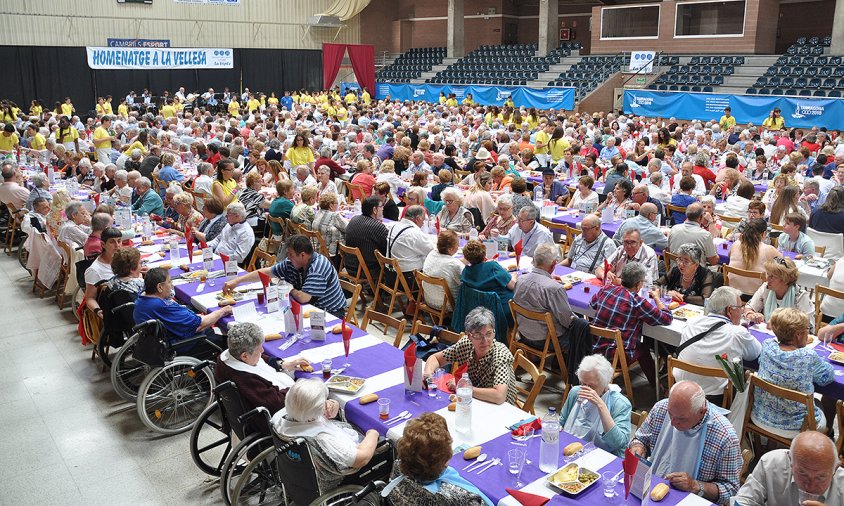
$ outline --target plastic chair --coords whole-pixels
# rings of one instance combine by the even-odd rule
[[[826,246],[826,251],[822,258],[836,260],[844,256],[844,235],[818,231],[808,226],[806,233],[812,239],[816,245],[822,246]]]

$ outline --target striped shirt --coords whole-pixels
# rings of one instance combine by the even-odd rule
[[[346,228],[345,240],[346,246],[359,248],[363,258],[373,278],[373,282],[377,282],[377,278],[380,271],[375,255],[376,250],[386,255],[388,231],[384,224],[370,216],[359,215],[351,218]],[[345,261],[345,267],[348,272],[355,273],[358,267],[356,257],[347,254]]]
[[[287,258],[273,266],[272,273],[276,277],[281,278],[292,284],[295,289],[303,291],[312,297],[310,304],[337,316],[341,316],[347,304],[346,298],[341,290],[337,273],[327,258],[320,254],[314,252],[305,270],[296,269],[292,262]]]

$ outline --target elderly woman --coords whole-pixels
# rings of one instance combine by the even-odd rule
[[[437,239],[437,248],[429,253],[425,259],[422,271],[427,275],[443,279],[447,282],[452,298],[456,297],[461,284],[461,275],[466,265],[454,256],[459,248],[459,241],[456,233],[449,230],[442,230]],[[433,308],[438,309],[443,307],[445,295],[443,290],[439,286],[424,284],[423,289],[426,304]],[[454,310],[449,307],[445,310]]]
[[[128,172],[124,170],[119,170],[115,172],[114,184],[116,185],[108,192],[114,198],[116,202],[124,204],[131,204],[132,192],[133,192],[132,188],[128,185]]]
[[[322,193],[319,198],[319,209],[317,210],[313,220],[313,230],[321,234],[330,254],[332,258],[336,256],[338,252],[338,243],[344,243],[345,233],[348,221],[340,215],[338,199],[336,193]]]
[[[590,175],[580,176],[578,180],[577,190],[573,194],[572,200],[569,204],[569,208],[576,209],[586,212],[591,212],[597,208],[599,204],[599,194],[593,190],[594,180]]]
[[[260,174],[256,171],[250,171],[246,177],[246,184],[244,190],[239,194],[238,199],[243,204],[247,211],[247,220],[256,225],[258,217],[262,215],[266,209],[270,207],[271,201],[264,196],[260,191],[261,190],[263,181]]]
[[[704,300],[710,296],[714,288],[714,275],[712,271],[701,265],[702,252],[698,246],[690,243],[681,245],[674,253],[678,256],[676,264],[669,273],[661,276],[655,284],[666,287],[673,301],[684,302],[697,305],[704,305]]]
[[[732,245],[729,250],[729,265],[741,269],[760,272],[767,261],[780,256],[780,252],[772,246],[764,243],[767,232],[767,223],[762,219],[756,218],[748,221],[746,226],[739,237]],[[741,277],[736,277],[730,280],[730,286],[737,288],[745,294],[751,294],[756,292],[762,284],[760,280]]]
[[[328,166],[324,165],[317,168],[317,187],[320,195],[327,193],[338,195],[337,185],[330,178],[331,174],[331,170]]]
[[[293,372],[309,362],[301,358],[282,360],[266,355],[263,350],[264,332],[259,326],[253,323],[245,322],[229,326],[227,337],[228,349],[223,351],[218,357],[214,373],[218,383],[232,381],[237,387],[247,411],[260,406],[265,407],[273,414],[283,409],[285,405],[285,396],[288,390],[294,383]]]
[[[301,202],[293,207],[290,214],[290,219],[295,223],[304,225],[310,229],[312,225],[315,215],[313,207],[316,202],[318,191],[316,186],[305,186],[301,191]]]
[[[441,201],[441,193],[447,188],[453,187],[453,174],[451,170],[445,169],[441,169],[438,173],[439,184],[433,185],[431,192],[431,199],[435,201]]]
[[[406,210],[413,205],[420,205],[424,207],[429,216],[438,214],[444,206],[444,202],[440,201],[435,201],[427,197],[427,190],[421,186],[411,186],[407,191],[405,195],[405,206],[401,213],[401,218],[403,218]]]
[[[700,201],[704,211],[704,214],[700,222],[700,227],[710,232],[711,237],[720,237],[722,226],[720,218],[715,211],[716,200],[714,196],[710,195],[704,195]]]
[[[490,171],[493,179],[493,184],[492,191],[501,193],[511,189],[511,184],[513,180],[513,176],[507,174],[504,168],[505,167],[497,166]]]
[[[174,183],[167,187],[163,201],[164,211],[162,217],[170,223],[178,220],[179,216],[175,208],[173,200],[175,196],[185,192],[178,183]]]
[[[772,313],[769,324],[777,339],[768,339],[763,344],[757,374],[762,378],[779,386],[805,393],[814,394],[815,385],[824,386],[835,380],[833,366],[812,349],[806,347],[811,326],[809,315],[796,308],[780,308]],[[801,403],[791,402],[757,389],[750,417],[754,423],[776,434],[791,438],[801,431],[807,408]],[[828,424],[824,411],[815,405],[814,415],[818,430],[824,432]],[[824,396],[824,404],[829,402]]]
[[[624,211],[632,202],[631,198],[633,189],[633,183],[627,178],[621,179],[615,184],[611,195],[595,209],[599,212],[611,205],[615,207],[616,216],[624,216]]]
[[[622,456],[629,440],[631,431],[630,415],[632,407],[630,401],[620,392],[620,388],[612,383],[614,368],[604,356],[595,354],[583,358],[576,372],[580,385],[572,387],[560,412],[560,422],[566,432],[618,456]]]
[[[236,202],[226,208],[226,218],[227,224],[219,235],[207,244],[216,254],[225,254],[233,261],[242,264],[251,250],[255,240],[254,232],[250,226],[246,222],[246,211],[242,203]]]
[[[716,182],[709,193],[719,199],[725,200],[735,192],[737,186],[741,180],[741,175],[739,171],[733,168],[729,168],[719,171]]]
[[[67,221],[61,225],[58,234],[58,239],[66,243],[75,249],[84,245],[91,232],[91,215],[81,202],[77,201],[72,201],[65,207],[64,211]]]
[[[350,424],[330,419],[337,417],[339,406],[336,401],[328,399],[328,389],[323,382],[317,379],[303,379],[298,381],[289,389],[285,398],[286,414],[274,420],[274,430],[284,438],[304,437],[312,451],[320,491],[324,493],[336,487],[342,483],[346,475],[355,473],[372,460],[375,455],[379,436],[378,432],[373,429],[368,430],[364,437]]]
[[[216,238],[221,233],[227,222],[224,213],[224,208],[218,199],[212,197],[206,201],[201,213],[204,219],[197,228],[193,229],[194,236],[200,241],[210,241]]]
[[[486,248],[479,240],[469,240],[463,249],[463,257],[469,264],[463,271],[461,275],[461,282],[471,289],[487,292],[495,292],[498,296],[503,310],[507,308],[509,302],[512,298],[516,282],[516,273],[510,273],[497,262],[485,262]]]
[[[484,223],[488,221],[495,208],[495,203],[490,193],[493,185],[493,179],[492,175],[488,173],[484,173],[477,177],[473,186],[469,191],[464,201],[464,205],[468,208],[478,208]]]
[[[455,362],[468,365],[467,373],[472,381],[474,398],[496,404],[513,403],[516,395],[515,378],[512,366],[513,357],[506,345],[495,339],[495,317],[489,309],[482,307],[476,307],[467,314],[465,321],[466,336],[444,350],[431,355],[426,361],[422,376],[429,377],[436,369]],[[449,382],[449,388],[454,389],[453,382]]]
[[[795,264],[792,259],[785,257],[777,257],[764,262],[766,281],[756,291],[744,311],[744,317],[755,324],[770,320],[773,313],[776,309],[789,307],[798,309],[804,313],[814,315],[815,311],[814,303],[808,291],[797,285],[799,273]],[[809,324],[810,333],[814,328],[814,319],[812,317]]]
[[[507,234],[512,227],[516,224],[516,218],[513,212],[513,197],[507,194],[503,194],[497,199],[495,212],[492,213],[484,229],[479,235],[479,240],[485,240],[489,238],[497,238],[498,235]]]
[[[176,161],[176,157],[171,153],[164,153],[161,157],[161,167],[158,171],[157,176],[161,181],[168,183],[175,182],[180,183],[184,178],[183,174],[174,168],[174,165]]]
[[[111,268],[114,276],[108,283],[109,289],[113,291],[118,290],[128,291],[136,297],[142,293],[144,289],[144,281],[141,274],[140,253],[136,248],[119,248],[113,255],[111,261]]]
[[[401,473],[402,479],[388,495],[388,500],[393,504],[409,505],[414,504],[458,504],[470,506],[494,505],[476,486],[465,479],[453,468],[447,465],[452,456],[452,439],[445,419],[438,414],[428,412],[407,422],[402,437],[397,444],[397,458],[391,479],[396,479]]]
[[[32,203],[37,198],[43,198],[50,202],[53,199],[52,195],[49,191],[49,182],[45,173],[37,173],[32,175],[30,181],[33,187],[30,192],[25,204],[26,209],[32,211]]]
[[[446,204],[437,216],[440,224],[440,230],[447,229],[452,230],[460,234],[468,234],[474,225],[474,221],[471,212],[463,206],[463,197],[460,191],[455,188],[447,188],[442,193],[442,200]]]
[[[376,183],[385,182],[389,184],[391,194],[396,195],[398,194],[398,188],[402,188],[407,189],[410,185],[410,183],[401,179],[395,172],[395,163],[391,160],[386,160],[380,165],[379,172],[376,178]]]
[[[193,207],[194,200],[192,194],[183,192],[175,195],[172,199],[173,206],[178,217],[175,221],[171,218],[167,218],[167,223],[179,232],[184,233],[187,226],[193,230],[199,228],[203,220],[203,215]]]
[[[358,200],[362,200],[372,195],[372,190],[376,182],[376,178],[372,174],[374,167],[371,161],[363,159],[358,161],[356,165],[357,172],[351,178],[350,182],[361,187],[364,195],[359,195],[358,192],[352,191],[352,193],[350,201]]]

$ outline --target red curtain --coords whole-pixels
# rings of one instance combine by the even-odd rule
[[[346,48],[346,44],[332,44],[324,43],[322,47],[323,53],[323,89],[327,90],[330,89],[339,71]],[[373,75],[373,85],[374,83],[374,51],[372,59]]]
[[[375,96],[375,79],[374,56],[374,45],[346,45],[357,82],[373,96]]]

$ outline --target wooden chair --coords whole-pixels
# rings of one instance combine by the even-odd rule
[[[524,356],[523,350],[519,349],[514,355],[513,366],[513,371],[517,378],[519,377],[519,369],[526,371],[531,377],[533,385],[529,390],[522,387],[517,383],[515,387],[516,391],[516,397],[514,404],[516,407],[530,414],[535,414],[534,407],[535,401],[545,382],[546,378],[534,364]]]
[[[338,275],[341,280],[345,280],[358,285],[369,287],[370,291],[375,287],[372,276],[359,248],[355,247],[350,247],[339,242],[338,247],[338,253],[340,256],[340,263],[338,269]],[[356,258],[358,266],[354,274],[349,272],[347,264],[347,256],[352,256]],[[366,305],[366,296],[361,292],[361,301]]]
[[[426,313],[436,325],[442,326],[444,321],[451,321],[446,319],[446,316],[453,312],[454,306],[454,299],[450,291],[447,281],[442,278],[427,275],[417,270],[415,274],[418,289],[416,303],[416,310],[414,316],[414,321],[419,320],[420,313]],[[424,285],[425,283],[439,287],[443,293],[443,303],[440,309],[433,308],[426,302],[424,294]]]
[[[368,196],[361,185],[347,181],[343,183],[347,189],[347,193],[349,196],[348,202],[351,203],[357,200],[362,200]]]
[[[720,215],[721,214],[718,215],[721,221],[724,222],[731,224],[731,225],[727,225],[731,227],[735,226],[733,225],[732,224],[737,224],[741,222],[742,218],[740,217],[735,217],[724,215]]]
[[[408,301],[415,300],[414,294],[405,277],[396,259],[384,257],[380,252],[376,250],[375,255],[380,267],[380,271],[374,295],[374,309],[377,309],[380,302],[380,292],[383,291],[390,295],[390,302],[388,306],[388,314],[392,315],[395,306],[402,296],[406,296]],[[386,278],[391,271],[395,278],[391,286]]]
[[[769,223],[770,226],[772,231],[784,232],[783,226],[780,224],[773,223]]]
[[[554,222],[548,219],[541,219],[540,223],[551,231],[555,236],[557,235],[561,236],[561,241],[565,241],[567,248],[569,243],[567,236],[567,225]]]
[[[288,220],[282,217],[273,217],[268,212],[265,216],[269,223],[274,223],[279,226],[282,233],[282,241],[287,238],[289,229],[287,224]]]
[[[436,339],[439,342],[443,342],[449,344],[454,344],[466,334],[444,329],[441,329]],[[434,327],[426,324],[419,320],[415,320],[412,326],[411,335],[419,333],[423,335],[430,335]]]
[[[301,231],[304,225],[296,223],[291,219],[286,220],[287,226],[287,230],[286,237],[289,237],[293,235],[301,234]]]
[[[732,384],[728,379],[726,372],[721,367],[710,367],[702,366],[685,361],[669,356],[667,365],[668,375],[668,386],[669,390],[674,385],[675,381],[673,373],[673,369],[679,369],[692,374],[703,376],[721,378],[728,380],[723,391],[723,398],[722,407],[728,410],[732,403],[733,391]]]
[[[825,246],[816,245],[815,247],[815,251],[818,256],[823,257],[825,255],[827,247]]]
[[[836,445],[839,456],[839,459],[844,449],[844,401],[838,400],[836,403],[836,411],[838,427],[838,437],[836,441]]]
[[[601,337],[614,340],[616,345],[616,351],[612,363],[614,371],[613,376],[613,380],[622,377],[628,399],[633,403],[633,393],[632,384],[629,371],[631,366],[636,362],[628,364],[628,360],[625,352],[624,343],[622,339],[620,330],[616,329],[608,329],[590,325],[590,332],[593,337]]]
[[[247,272],[252,272],[256,270],[274,265],[276,262],[276,256],[266,252],[259,248],[255,248],[251,257],[249,265],[247,267]],[[260,265],[258,262],[260,259]]]
[[[564,391],[563,398],[567,396],[570,386],[568,382],[568,372],[562,349],[559,343],[555,326],[550,313],[532,311],[520,305],[511,299],[509,303],[514,322],[514,326],[509,336],[509,350],[514,354],[521,349],[526,357],[535,357],[539,359],[539,370],[544,370],[546,361],[550,357],[556,357],[561,376],[566,383]],[[542,323],[546,329],[543,349],[539,350],[517,340],[519,333],[519,317]]]
[[[360,328],[365,331],[371,321],[379,322],[385,326],[384,334],[387,335],[387,329],[392,327],[396,332],[396,336],[393,343],[396,348],[401,348],[401,342],[407,322],[406,319],[399,320],[383,313],[378,312],[370,308],[367,308]]]
[[[669,204],[664,205],[666,216],[670,223],[674,224],[673,219],[673,213],[675,212],[683,214],[685,216],[687,209],[686,207]]]
[[[634,410],[631,410],[631,426],[632,424],[631,436],[635,434],[635,430],[639,428],[644,422],[647,418],[649,412],[645,410],[638,412]]]
[[[666,270],[666,274],[671,272],[671,265],[673,261],[675,264],[679,256],[670,252],[666,250],[662,253]]]
[[[299,233],[304,236],[309,238],[314,245],[316,250],[317,248],[321,254],[330,260],[331,256],[328,249],[323,237],[322,234],[309,229],[302,224],[299,228]]]
[[[209,195],[205,192],[201,190],[196,190],[191,189],[187,190],[194,199],[193,205],[194,209],[201,212],[204,208],[204,204],[205,200],[209,198]]]
[[[744,448],[741,453],[742,459],[742,466],[740,472],[740,483],[743,485],[746,479],[746,475],[749,465],[753,459],[753,454],[752,450],[748,448]]]
[[[800,431],[810,430],[814,431],[817,427],[814,412],[813,393],[805,393],[778,386],[763,379],[754,373],[750,377],[748,388],[747,410],[745,416],[742,433],[751,437],[757,450],[761,447],[761,436],[771,439],[787,447],[791,444],[791,439],[768,431],[753,423],[751,416],[754,402],[756,388],[766,391],[768,394],[805,405],[807,412]]]
[[[820,329],[827,324],[822,321],[824,315],[821,310],[821,306],[824,296],[829,296],[838,299],[844,300],[844,292],[832,289],[826,286],[818,284],[815,288],[814,302],[815,306],[815,334]],[[828,315],[831,316],[839,316],[837,315]]]
[[[86,306],[81,309],[81,321],[85,333],[88,337],[90,342],[94,345],[92,350],[91,359],[94,360],[96,356],[97,345],[99,340],[103,325],[103,320]]]
[[[356,326],[360,326],[355,309],[362,291],[362,286],[358,284],[354,284],[346,280],[340,279],[339,282],[341,289],[351,294],[351,298],[349,304],[346,315],[346,321]]]
[[[724,286],[730,286],[730,276],[737,277],[744,277],[754,279],[759,279],[764,282],[766,279],[766,274],[762,272],[741,269],[727,265],[723,265],[722,267],[724,278]],[[753,293],[749,293],[748,295],[753,295]]]
[[[456,169],[458,170],[454,170],[454,178],[453,180],[455,185],[456,185],[465,178],[471,174],[471,171]]]
[[[11,256],[14,244],[15,236],[20,228],[21,219],[18,211],[12,203],[6,204],[9,215],[6,231],[4,251],[5,251],[7,255]]]
[[[167,187],[167,183],[159,179],[155,174],[151,174],[152,179],[153,183],[153,190],[162,195],[166,192]]]
[[[72,274],[72,269],[75,262],[74,252],[72,247],[63,241],[57,241],[59,246],[64,253],[62,263],[56,283],[55,288],[55,296],[56,302],[60,310],[63,310],[65,302],[67,282]],[[43,291],[41,295],[43,298]]]
[[[576,237],[583,234],[580,228],[573,227],[566,225],[566,254],[570,250]]]

